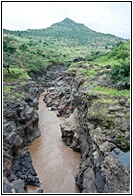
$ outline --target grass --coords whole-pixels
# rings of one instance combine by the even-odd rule
[[[124,58],[124,62],[125,60],[130,61],[130,41],[126,42],[124,42],[120,44],[116,44],[118,45],[109,52],[95,59],[99,64],[101,66],[109,64],[112,66],[121,64],[122,59],[123,61],[122,52],[125,51],[126,51],[127,56]]]
[[[92,76],[94,76],[96,72],[94,71],[96,70],[89,70],[85,73],[87,73],[87,75]]]
[[[90,89],[89,93],[92,92],[96,93],[105,94],[112,96],[125,96],[129,101],[130,97],[130,91],[125,89],[126,90],[122,90],[118,91],[117,89],[111,88],[107,88],[99,86],[94,87],[91,91]]]
[[[108,56],[100,56],[102,57],[97,57],[99,58],[95,59],[99,65],[100,67],[105,65],[109,65],[108,64],[112,66],[117,65],[121,64],[120,63],[119,60],[111,59],[113,58],[109,59]]]
[[[6,69],[4,69],[3,74],[3,79],[5,82],[9,81],[13,81],[22,80],[22,81],[26,79],[30,79],[30,78],[26,70],[21,68],[10,68],[10,74],[8,73]]]
[[[22,97],[23,99],[24,97],[24,92],[22,91],[17,92],[15,91],[16,87],[17,86],[4,86],[3,89],[3,100],[7,100],[16,99],[16,101],[20,101]]]
[[[98,103],[98,102],[106,104],[115,104],[113,103],[117,104],[118,102],[117,98],[116,100],[111,99],[107,99],[106,97],[106,99],[103,97],[100,98],[102,99],[96,99],[92,100],[92,103]]]
[[[13,86],[4,86],[3,88],[3,92],[8,93],[12,90],[10,89],[13,89]]]

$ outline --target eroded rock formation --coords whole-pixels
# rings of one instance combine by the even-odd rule
[[[41,84],[37,81],[37,76],[32,75],[32,80],[28,80],[22,83],[21,81],[15,82],[3,83],[7,90],[4,91],[3,98],[3,175],[4,179],[3,184],[3,193],[10,193],[14,192],[19,193],[26,193],[26,185],[32,185],[40,187],[40,182],[38,178],[35,170],[33,167],[31,158],[30,154],[27,150],[26,146],[31,145],[34,139],[40,136],[40,131],[38,128],[38,116],[37,112],[38,108],[38,99],[41,93],[48,87],[52,85],[51,82],[61,75],[62,71],[66,70],[66,68],[61,66],[56,66],[47,72],[44,72],[42,77]],[[43,192],[40,188],[38,191]]]
[[[52,110],[58,110],[58,116],[63,115],[67,119],[59,126],[61,127],[62,137],[63,142],[64,142],[74,150],[81,153],[82,161],[79,172],[76,178],[76,184],[80,189],[82,193],[122,193],[130,191],[130,173],[128,169],[112,154],[112,150],[119,148],[123,150],[127,150],[130,146],[130,106],[128,101],[125,97],[119,96],[112,96],[105,94],[97,93],[91,93],[81,90],[80,87],[83,83],[81,79],[78,80],[74,78],[75,72],[71,71],[71,74],[66,72],[63,77],[58,79],[53,87],[47,90],[47,94],[44,98],[44,100],[51,109]]]
[[[127,99],[123,96],[113,96],[103,93],[97,93],[90,91],[98,84],[107,87],[111,86],[109,79],[105,74],[108,74],[108,70],[104,70],[104,79],[100,80],[99,78],[91,80],[85,77],[83,73],[78,75],[76,69],[64,72],[64,68],[61,66],[47,72],[42,79],[42,82],[46,88],[44,100],[49,108],[52,110],[58,110],[57,116],[63,116],[67,119],[60,125],[62,134],[62,140],[74,150],[81,153],[82,161],[79,171],[75,180],[77,185],[82,193],[125,193],[130,192],[130,171],[112,154],[112,150],[116,150],[118,154],[120,152],[116,149],[127,150],[130,146],[130,105]],[[16,90],[9,93],[20,92],[24,91],[24,96],[20,96],[20,98],[8,99],[4,102],[4,140],[3,138],[4,150],[3,154],[4,156],[4,175],[12,183],[9,187],[5,178],[4,187],[8,187],[8,190],[12,192],[25,192],[25,184],[40,185],[39,180],[36,176],[37,175],[32,165],[32,162],[29,155],[24,147],[31,144],[35,137],[39,137],[40,133],[38,129],[38,117],[36,112],[37,108],[37,99],[41,91],[44,91],[44,88],[39,88],[34,81],[30,83],[16,86]],[[86,81],[90,82],[90,86],[85,88]],[[94,66],[84,67],[89,70]],[[27,168],[27,162],[31,165]]]
[[[31,144],[34,139],[40,136],[40,132],[38,128],[38,117],[37,113],[38,101],[37,101],[39,94],[39,89],[35,82],[30,81],[24,84],[17,83],[9,84],[4,83],[5,86],[12,86],[10,92],[4,93],[3,116],[3,172],[3,176],[9,180],[6,180],[5,181],[5,185],[7,181],[8,181],[7,186],[9,182],[12,183],[13,189],[15,192],[26,193],[25,188],[27,184],[35,185],[40,186],[39,180],[35,171],[33,167],[32,162],[30,155],[25,148],[27,146]],[[4,192],[7,190],[4,188]],[[11,191],[8,189],[9,193]]]

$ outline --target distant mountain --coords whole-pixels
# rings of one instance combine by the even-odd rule
[[[120,41],[124,41],[124,39],[110,34],[106,34],[97,32],[87,27],[83,24],[75,22],[72,20],[68,18],[66,18],[62,21],[57,23],[52,24],[50,27],[43,29],[29,29],[26,31],[11,31],[4,29],[4,33],[8,34],[12,34],[23,37],[29,37],[27,36],[34,37],[41,37],[45,38],[49,37],[60,40],[61,39],[70,43],[70,45],[81,45],[102,46],[107,46],[111,45],[112,46],[116,44],[116,43]]]

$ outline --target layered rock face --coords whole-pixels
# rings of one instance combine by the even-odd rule
[[[4,188],[4,192],[11,190],[5,188],[8,187],[8,182],[6,185],[7,178],[13,187],[14,192],[18,192],[22,193],[25,192],[25,188],[27,184],[35,185],[39,186],[40,184],[39,179],[35,176],[38,176],[33,167],[32,162],[30,155],[25,147],[31,144],[34,139],[40,136],[40,132],[38,128],[38,117],[37,112],[39,92],[38,87],[35,82],[29,81],[24,84],[18,83],[4,83],[5,88],[10,88],[10,91],[4,93],[3,116],[3,175],[5,178]]]
[[[113,155],[112,151],[118,149],[125,150],[129,149],[130,145],[130,106],[128,101],[125,97],[121,96],[112,96],[105,94],[98,93],[94,93],[80,89],[80,87],[83,83],[83,81],[74,77],[76,72],[73,71],[69,72],[65,72],[63,76],[58,79],[53,87],[47,89],[47,94],[44,98],[44,100],[51,109],[52,110],[58,110],[57,116],[63,116],[67,119],[60,125],[62,134],[62,139],[65,143],[76,151],[81,152],[82,161],[79,172],[76,177],[76,184],[80,189],[81,193],[121,193],[130,192],[130,171]]]
[[[16,82],[4,83],[3,87],[5,88],[3,96],[3,178],[4,176],[3,183],[3,193],[26,193],[26,185],[32,185],[40,187],[40,182],[38,178],[37,179],[37,174],[32,164],[32,160],[31,159],[30,154],[27,150],[26,146],[32,145],[33,140],[41,135],[40,131],[38,128],[38,116],[37,112],[38,108],[38,99],[41,93],[45,91],[45,88],[55,85],[51,83],[51,82],[62,75],[62,71],[66,70],[66,68],[62,66],[56,66],[46,72],[45,71],[41,77],[40,83],[37,77],[33,75],[31,80],[26,81],[22,83],[23,82]],[[37,192],[44,192],[40,188]]]

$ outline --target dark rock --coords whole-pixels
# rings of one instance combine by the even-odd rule
[[[97,171],[96,176],[96,178],[94,184],[95,182],[95,186],[99,193],[102,193],[104,190],[105,185],[106,181],[106,177],[105,179],[104,175],[102,175],[100,171],[99,174]]]
[[[37,189],[37,193],[43,193],[43,189],[39,189],[38,191]]]
[[[119,155],[118,154],[120,153],[120,149],[119,148],[115,148],[114,150],[115,154]]]
[[[117,106],[111,106],[108,108],[110,112],[113,112],[118,111],[124,108],[121,107],[116,105]]]
[[[107,68],[105,69],[111,69],[111,65],[107,65],[103,67]]]
[[[85,59],[81,57],[77,57],[79,58],[76,58],[72,61],[74,62],[78,62],[86,60]]]
[[[67,143],[65,144],[75,148],[79,145],[78,140],[78,133],[76,133],[75,131],[77,130],[78,123],[77,123],[75,115],[76,116],[77,114],[77,108],[70,116],[69,118],[68,118],[63,122],[62,123],[60,126],[61,127],[62,137],[63,142]],[[75,132],[75,134],[73,133]]]
[[[65,81],[61,80],[59,82],[58,81],[56,85],[59,86],[63,84],[64,82]]]
[[[3,193],[15,193],[15,189],[14,189],[12,184],[7,180],[9,179],[4,178],[3,181]]]
[[[123,82],[118,82],[116,86],[118,90],[122,90],[126,88],[126,84]]]
[[[12,183],[16,193],[25,193],[26,192],[25,189],[25,182],[23,180],[19,179],[12,182]]]
[[[58,107],[56,106],[51,106],[51,111],[53,111],[54,109],[54,111],[58,109]]]
[[[40,184],[39,179],[36,177],[37,173],[35,171],[33,167],[31,158],[30,157],[30,153],[26,151],[22,150],[20,150],[19,153],[17,153],[14,160],[13,161],[12,172],[13,170],[14,175],[18,177],[23,180],[25,180],[25,185],[31,185],[38,186],[39,188]]]
[[[127,100],[125,98],[121,98],[120,100],[119,98],[119,102],[122,106],[123,105],[125,104]]]

